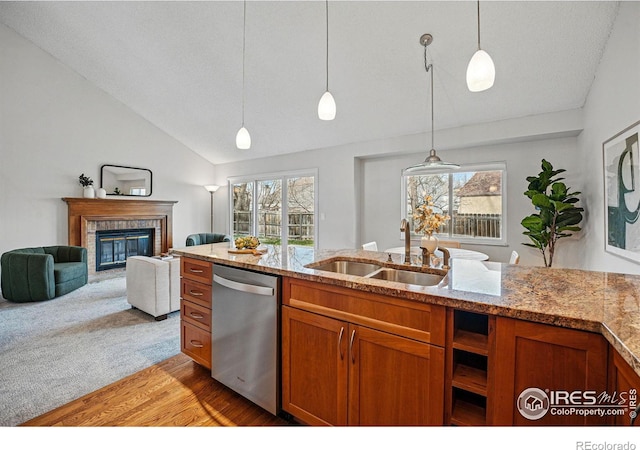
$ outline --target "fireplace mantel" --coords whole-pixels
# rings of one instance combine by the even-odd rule
[[[87,224],[91,221],[143,220],[159,220],[161,224],[161,252],[167,252],[172,246],[172,222],[173,206],[178,201],[148,200],[100,199],[92,198],[67,198],[62,198],[68,205],[68,235],[69,245],[87,247]]]

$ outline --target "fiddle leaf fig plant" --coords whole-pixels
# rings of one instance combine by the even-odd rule
[[[520,222],[527,231],[522,233],[528,236],[532,242],[522,244],[527,246],[537,248],[541,253],[546,267],[552,267],[557,241],[562,238],[571,236],[573,232],[582,230],[578,224],[582,221],[584,209],[575,205],[579,200],[580,192],[573,192],[562,182],[563,178],[556,176],[566,171],[562,169],[554,169],[551,163],[543,159],[541,166],[542,171],[536,176],[531,176],[525,179],[529,182],[528,189],[524,193],[531,201],[537,212],[526,217]]]

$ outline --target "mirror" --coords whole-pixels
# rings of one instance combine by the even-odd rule
[[[103,165],[101,168],[101,182],[100,186],[106,190],[107,195],[136,196],[150,196],[152,191],[152,173],[149,169],[112,165]]]

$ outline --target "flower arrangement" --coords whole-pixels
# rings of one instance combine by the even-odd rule
[[[255,249],[261,244],[258,238],[254,236],[245,236],[243,237],[239,237],[235,239],[234,243],[236,248],[241,250],[242,249]]]
[[[416,208],[413,217],[419,223],[415,230],[417,232],[424,232],[426,236],[431,236],[434,232],[438,232],[440,227],[448,220],[450,219],[450,216],[446,214],[441,214],[434,211],[434,205],[432,197],[429,195],[424,196],[424,202]]]
[[[92,186],[93,184],[93,180],[89,177],[85,176],[83,172],[78,178],[79,180],[80,185],[84,187]]]

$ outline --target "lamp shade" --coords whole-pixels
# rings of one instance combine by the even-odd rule
[[[479,49],[472,57],[467,68],[466,77],[468,89],[472,92],[478,92],[483,91],[492,87],[495,80],[495,67],[492,59],[488,53],[483,50]]]
[[[236,138],[236,145],[238,149],[245,150],[251,148],[251,138],[249,133],[247,129],[243,126],[237,133]]]
[[[324,120],[334,120],[336,113],[336,104],[334,99],[332,95],[329,91],[326,91],[321,98],[318,105],[318,115],[319,119]]]
[[[216,185],[205,185],[204,188],[208,191],[212,193],[214,193],[218,190],[220,186]]]

